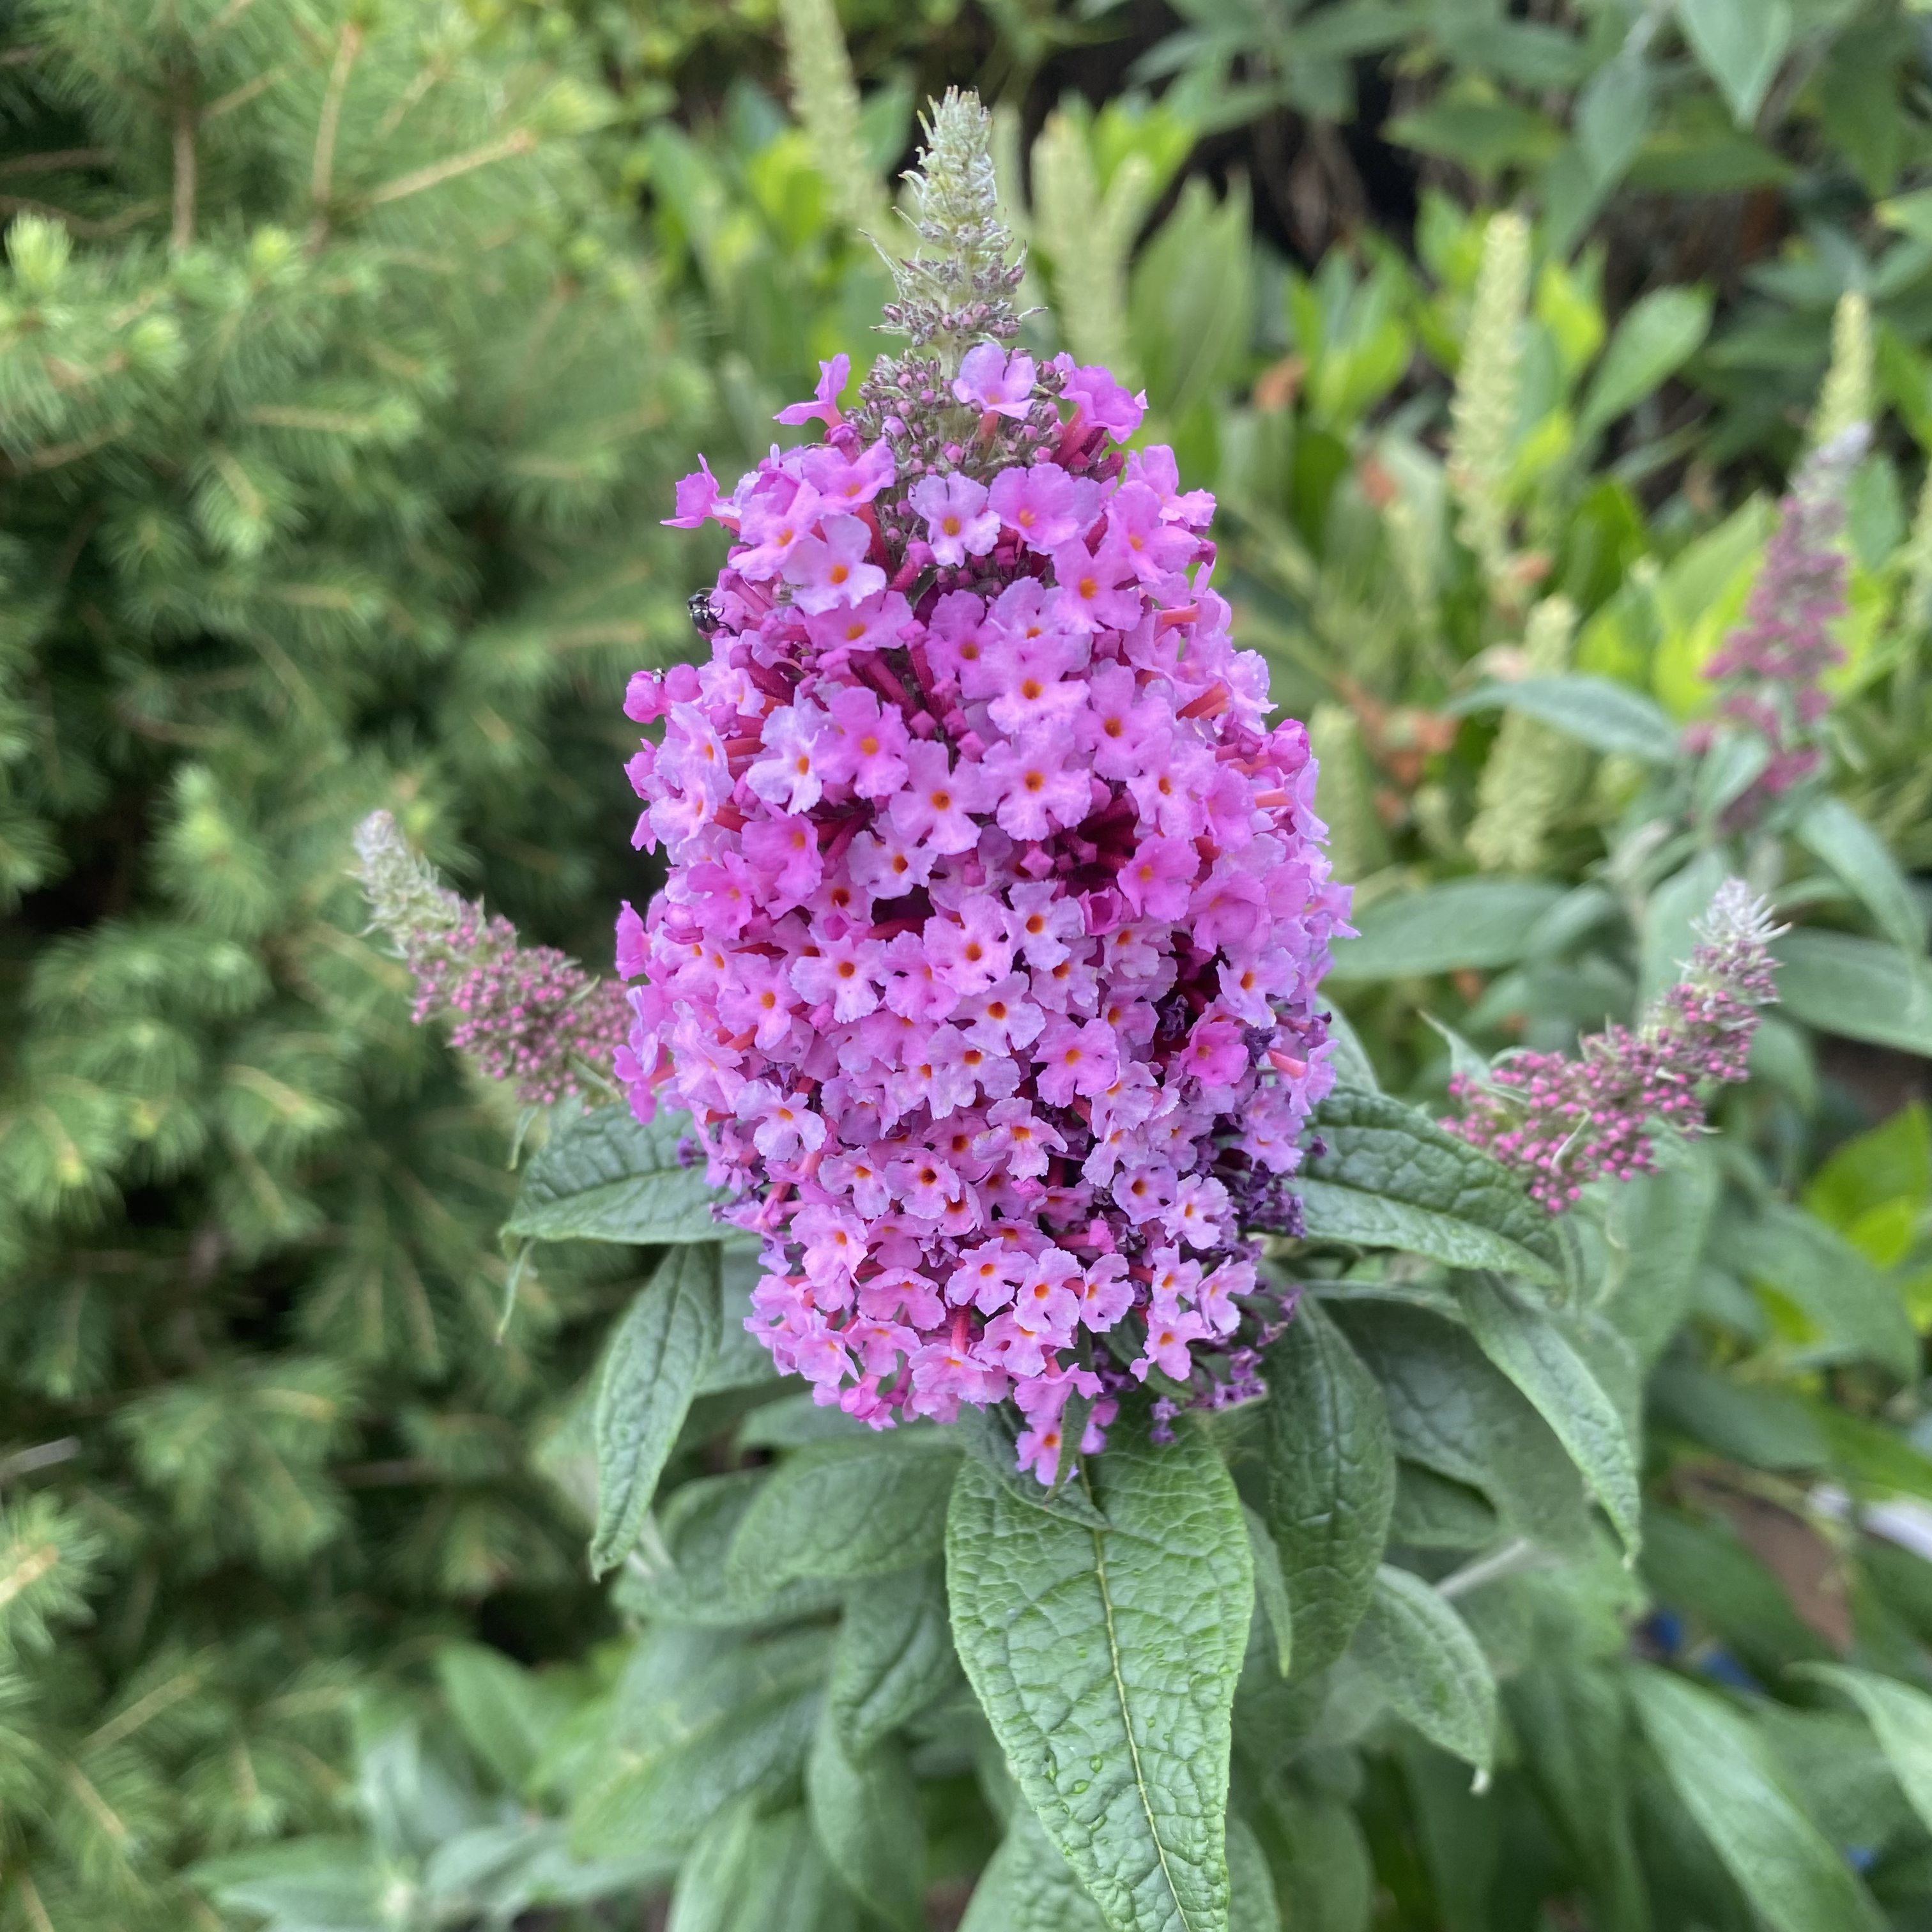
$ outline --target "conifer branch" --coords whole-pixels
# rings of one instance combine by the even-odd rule
[[[363,33],[361,26],[354,21],[345,24],[332,66],[319,118],[310,171],[310,200],[315,211],[308,244],[312,253],[319,248],[328,230],[328,205],[332,188],[334,161],[341,110],[350,74],[362,44]]]
[[[242,106],[277,83],[287,70],[285,63],[266,70],[208,104],[200,117],[204,126]]]
[[[113,160],[112,151],[102,148],[86,148],[60,150],[48,150],[19,157],[0,164],[0,176],[53,172],[65,168],[97,166],[110,164]]]
[[[197,40],[205,42],[222,33],[254,4],[254,0],[230,0],[230,4],[203,29]]]
[[[372,208],[406,198],[500,160],[532,152],[538,143],[534,131],[524,128],[500,140],[441,163],[432,164],[398,178],[369,194],[364,205]]]
[[[173,113],[172,130],[173,175],[171,246],[176,253],[185,250],[194,242],[197,192],[198,160],[195,142],[196,118],[192,103],[185,94],[184,90],[178,98]]]
[[[119,439],[132,427],[129,419],[122,418],[94,433],[62,445],[46,446],[16,458],[0,457],[0,476],[17,476],[61,467]]]

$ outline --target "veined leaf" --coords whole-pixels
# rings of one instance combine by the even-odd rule
[[[1581,1354],[1549,1312],[1529,1306],[1494,1276],[1472,1274],[1458,1282],[1460,1297],[1472,1331],[1486,1354],[1531,1401],[1561,1442],[1601,1503],[1628,1551],[1634,1552],[1641,1540],[1641,1507],[1636,1452],[1618,1410]]]
[[[1007,1407],[989,1408],[969,1406],[962,1408],[953,1432],[957,1438],[1011,1498],[1029,1508],[1098,1528],[1106,1528],[1106,1519],[1082,1484],[1070,1480],[1050,1487],[1018,1467],[1017,1433]]]
[[[665,1932],[728,1932],[745,1879],[753,1840],[755,1810],[752,1800],[742,1798],[725,1807],[703,1828],[680,1868],[670,1901]]]
[[[850,1896],[834,1877],[802,1809],[794,1807],[769,1816],[757,1816],[755,1805],[734,1806],[694,1847],[680,1869],[666,1932],[858,1932],[858,1918]]]
[[[1523,1768],[1548,1809],[1585,1879],[1596,1923],[1606,1932],[1648,1932],[1650,1919],[1632,1827],[1624,1702],[1616,1675],[1605,1666],[1568,1662],[1536,1664],[1513,1677],[1504,1689],[1511,1724],[1524,1744]]]
[[[598,1468],[598,1514],[590,1556],[593,1574],[601,1574],[622,1560],[637,1540],[666,1458],[676,1438],[716,1340],[718,1322],[719,1270],[718,1245],[710,1242],[674,1250],[632,1303],[612,1340],[597,1390],[594,1424]]]
[[[728,1564],[739,1578],[770,1587],[800,1577],[857,1578],[910,1568],[938,1555],[943,1546],[946,1509],[959,1459],[959,1446],[950,1432],[916,1427],[815,1444],[788,1456],[762,1487],[739,1527]]]
[[[501,1652],[483,1644],[455,1643],[437,1652],[435,1666],[440,1685],[466,1741],[509,1792],[522,1792],[548,1738],[571,1708],[570,1700],[543,1675],[522,1669]]]
[[[1431,1742],[1484,1772],[1492,1762],[1497,1702],[1496,1682],[1474,1637],[1452,1606],[1424,1580],[1408,1571],[1385,1564],[1378,1571],[1370,1604],[1354,1636],[1354,1652],[1384,1690],[1395,1712]]]
[[[764,1575],[742,1574],[729,1564],[730,1551],[745,1516],[770,1477],[764,1469],[754,1468],[682,1483],[670,1492],[655,1520],[626,1561],[614,1592],[614,1600],[628,1616],[662,1626],[726,1630],[767,1625],[826,1613],[838,1602],[839,1586],[831,1580],[796,1578],[780,1582]]]
[[[1491,1268],[1556,1286],[1562,1279],[1562,1252],[1548,1216],[1534,1205],[1505,1168],[1420,1112],[1388,1096],[1337,1088],[1322,1106],[1317,1121],[1327,1151],[1310,1162],[1305,1178],[1298,1182],[1309,1234],[1408,1250],[1462,1268]]]
[[[1026,1798],[1115,1932],[1228,1932],[1229,1895],[1225,1839],[1232,1700],[1245,1646],[1253,1590],[1252,1561],[1238,1497],[1220,1456],[1204,1432],[1186,1429],[1166,1448],[1149,1442],[1144,1408],[1119,1421],[1094,1474],[1108,1527],[1100,1531],[1022,1505],[974,1460],[962,1464],[947,1523],[947,1568],[956,1647]]]
[[[663,1114],[650,1124],[638,1123],[627,1105],[597,1108],[562,1121],[530,1163],[506,1232],[543,1240],[592,1239],[645,1244],[718,1241],[724,1231],[711,1214],[712,1204],[727,1197],[705,1184],[702,1164],[686,1167],[676,1159],[676,1144],[689,1125],[688,1116]]]
[[[1609,1290],[1602,1305],[1604,1315],[1630,1343],[1641,1368],[1656,1362],[1688,1310],[1717,1198],[1717,1177],[1714,1163],[1694,1146],[1681,1161],[1619,1186],[1612,1197],[1610,1231],[1611,1258]]]
[[[1227,1823],[1227,1850],[1230,1880],[1230,1932],[1282,1932],[1282,1924],[1274,1880],[1266,1857],[1252,1828],[1238,1815],[1231,1815]]]
[[[674,1849],[690,1844],[719,1810],[740,1795],[776,1792],[798,1774],[819,1718],[826,1647],[823,1633],[803,1630],[766,1642],[728,1646],[705,1664],[666,1686],[640,1722],[616,1727],[606,1767],[588,1784],[572,1812],[571,1841],[580,1855],[620,1854],[658,1844]]]
[[[1589,1526],[1583,1486],[1547,1425],[1520,1391],[1487,1360],[1466,1329],[1432,1312],[1391,1301],[1330,1303],[1330,1309],[1382,1389],[1397,1454],[1488,1496],[1510,1531],[1552,1550],[1568,1552],[1587,1545]]]
[[[1814,1826],[1787,1790],[1765,1742],[1748,1720],[1719,1696],[1659,1669],[1634,1666],[1628,1679],[1640,1719],[1678,1800],[1700,1828],[1754,1909],[1776,1932],[1879,1932],[1884,1922],[1863,1886]]]
[[[943,1572],[938,1564],[931,1564],[871,1580],[848,1597],[838,1630],[828,1689],[828,1708],[849,1754],[862,1759],[877,1743],[959,1681],[951,1636]]]
[[[1278,1555],[1294,1636],[1294,1666],[1304,1676],[1320,1670],[1341,1654],[1369,1601],[1388,1533],[1395,1489],[1394,1451],[1382,1390],[1348,1342],[1312,1298],[1304,1298],[1288,1328],[1267,1352],[1266,1523]]]
[[[1598,751],[1630,756],[1652,764],[1669,764],[1678,756],[1681,734],[1654,700],[1608,678],[1581,674],[1528,678],[1516,682],[1484,684],[1448,707],[1453,714],[1506,707],[1538,718]]]
[[[1363,1832],[1350,1806],[1332,1798],[1314,1798],[1279,1779],[1270,1784],[1255,1816],[1255,1828],[1274,1876],[1277,1898],[1290,1900],[1292,1914],[1285,1932],[1366,1932],[1370,1922],[1374,1874]]]

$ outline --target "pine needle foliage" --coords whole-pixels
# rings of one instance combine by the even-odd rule
[[[366,812],[388,808],[442,864],[534,934],[604,958],[614,882],[594,875],[625,807],[608,730],[626,673],[688,638],[681,573],[659,568],[657,499],[706,398],[592,158],[616,106],[568,40],[441,2],[39,1],[0,25],[0,180],[8,223],[0,277],[0,1926],[7,1932],[138,1932],[212,1922],[177,1876],[191,1859],[344,1816],[344,1700],[358,1672],[485,1612],[499,1634],[542,1651],[563,1606],[594,1633],[574,1538],[526,1461],[530,1430],[578,1376],[616,1285],[529,1270],[500,1345],[506,1138],[455,1061],[409,1022],[404,968],[362,929],[349,838]]]

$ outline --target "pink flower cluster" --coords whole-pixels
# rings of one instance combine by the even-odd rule
[[[1530,1052],[1512,1055],[1484,1079],[1457,1075],[1449,1090],[1465,1113],[1443,1124],[1518,1172],[1532,1197],[1553,1215],[1574,1204],[1586,1184],[1602,1176],[1624,1181],[1655,1168],[1652,1123],[1690,1132],[1704,1122],[1703,1083],[1742,1082],[1760,1006],[1776,998],[1768,943],[1776,933],[1740,880],[1728,880],[1714,899],[1685,979],[1666,992],[1636,1031],[1615,1024],[1584,1041],[1580,1058]]]
[[[840,412],[845,358],[826,365],[817,400],[784,412],[826,424],[824,440],[767,458],[726,497],[706,469],[679,487],[677,526],[716,518],[734,542],[706,605],[710,661],[632,680],[627,714],[664,728],[629,767],[644,806],[635,842],[666,850],[669,881],[641,920],[626,905],[616,942],[635,1022],[617,1070],[641,1118],[666,1096],[691,1113],[730,1219],[765,1237],[752,1327],[783,1368],[874,1426],[1013,1397],[1027,1420],[1022,1463],[1051,1480],[1070,1395],[1092,1401],[1084,1446],[1095,1448],[1130,1377],[1187,1383],[1198,1352],[1225,1346],[1256,1276],[1243,1215],[1298,1164],[1304,1124],[1332,1079],[1315,992],[1348,899],[1328,879],[1305,730],[1292,722],[1269,729],[1264,663],[1231,644],[1227,603],[1212,589],[1211,497],[1180,490],[1170,451],[1120,452],[1142,410],[1106,373],[983,345],[967,352],[946,394],[875,389],[866,432]]]
[[[1869,430],[1858,424],[1810,454],[1794,479],[1747,604],[1745,623],[1733,631],[1705,667],[1704,676],[1720,686],[1718,713],[1761,736],[1769,748],[1769,762],[1724,815],[1726,828],[1735,831],[1755,824],[1772,800],[1812,776],[1822,761],[1816,729],[1831,704],[1820,682],[1825,671],[1844,662],[1844,653],[1828,627],[1846,613],[1846,563],[1838,541],[1844,520],[1844,494],[1852,472],[1870,443]],[[1700,722],[1686,733],[1688,748],[1701,754],[1714,741],[1714,725]]]

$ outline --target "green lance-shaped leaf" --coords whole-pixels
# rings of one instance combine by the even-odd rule
[[[1795,19],[1788,0],[1678,0],[1678,13],[1686,37],[1700,62],[1723,91],[1738,128],[1750,127],[1793,35]]]
[[[738,1529],[760,1491],[771,1480],[769,1471],[757,1468],[679,1483],[653,1513],[650,1532],[626,1559],[614,1590],[614,1601],[626,1615],[644,1622],[671,1626],[726,1630],[768,1625],[824,1615],[837,1606],[840,1587],[835,1581],[799,1578],[780,1582],[734,1570],[728,1560]]]
[[[1282,1932],[1282,1922],[1274,1879],[1265,1855],[1252,1828],[1239,1816],[1230,1816],[1227,1824],[1227,1848],[1231,1894],[1230,1932]]]
[[[1796,826],[1798,837],[1861,900],[1892,943],[1914,958],[1922,958],[1926,950],[1926,917],[1901,868],[1880,835],[1844,800],[1827,794],[1808,808]]]
[[[850,1892],[873,1914],[889,1925],[919,1932],[925,1924],[920,1897],[925,1835],[915,1782],[902,1749],[886,1742],[860,1759],[849,1756],[830,1714],[822,1716],[806,1765],[806,1786],[808,1816],[826,1859]]]
[[[1834,1358],[1855,1357],[1880,1364],[1904,1380],[1916,1373],[1919,1346],[1910,1318],[1896,1290],[1861,1251],[1814,1216],[1788,1204],[1774,1202],[1723,1228],[1727,1258],[1744,1271],[1768,1282],[1795,1303],[1820,1330],[1826,1350]]]
[[[1894,946],[1844,934],[1807,929],[1790,932],[1773,944],[1779,998],[1786,1012],[1819,1030],[1932,1057],[1932,972]]]
[[[1598,367],[1578,415],[1579,438],[1592,436],[1646,399],[1696,351],[1710,329],[1714,307],[1709,295],[1702,290],[1672,286],[1652,292],[1633,305],[1618,326]],[[1756,4],[1756,0],[1741,0],[1741,4]]]
[[[544,1675],[523,1669],[496,1649],[481,1644],[454,1643],[436,1653],[436,1670],[446,1700],[465,1741],[508,1792],[524,1790],[548,1739],[571,1708],[570,1699]]]
[[[950,1432],[915,1428],[813,1444],[788,1456],[758,1494],[734,1537],[728,1566],[735,1576],[771,1587],[797,1577],[858,1578],[908,1568],[938,1555],[943,1545],[946,1507],[960,1454]]]
[[[1370,1606],[1355,1634],[1353,1651],[1385,1693],[1394,1712],[1432,1743],[1486,1772],[1492,1762],[1497,1703],[1496,1681],[1473,1635],[1451,1605],[1423,1579],[1392,1565],[1379,1569]]]
[[[1418,1252],[1458,1267],[1496,1269],[1556,1287],[1562,1281],[1562,1252],[1547,1215],[1538,1208],[1506,1169],[1417,1110],[1387,1096],[1337,1088],[1321,1106],[1317,1125],[1328,1151],[1311,1161],[1298,1184],[1308,1234]]]
[[[1546,1424],[1521,1393],[1487,1360],[1465,1328],[1420,1308],[1377,1300],[1337,1304],[1335,1316],[1382,1388],[1398,1456],[1481,1492],[1492,1500],[1509,1530],[1554,1551],[1580,1554],[1588,1541],[1588,1517],[1582,1485]]]
[[[1545,1310],[1530,1306],[1504,1282],[1486,1274],[1461,1276],[1458,1284],[1462,1307],[1480,1347],[1532,1403],[1559,1439],[1607,1513],[1627,1551],[1634,1553],[1641,1540],[1641,1507],[1636,1450],[1616,1405],[1556,1318]]]
[[[1510,1678],[1504,1691],[1510,1721],[1522,1744],[1523,1768],[1584,1876],[1595,1924],[1604,1932],[1647,1932],[1649,1917],[1633,1831],[1626,1735],[1629,1723],[1619,1681],[1610,1667],[1569,1662],[1535,1664]]]
[[[593,1426],[598,1476],[597,1522],[590,1552],[593,1573],[600,1574],[620,1562],[637,1541],[665,1460],[676,1441],[718,1335],[719,1286],[718,1247],[714,1242],[675,1249],[667,1256],[631,1305],[611,1340],[597,1392]]]
[[[1366,1844],[1352,1808],[1336,1798],[1315,1797],[1279,1779],[1261,1796],[1253,1825],[1271,1867],[1277,1898],[1291,1902],[1286,1932],[1369,1932],[1375,1878]]]
[[[755,1817],[754,1800],[742,1798],[723,1808],[704,1828],[680,1864],[670,1900],[665,1932],[728,1932],[740,1899],[750,1851]]]
[[[828,1709],[849,1754],[862,1759],[878,1742],[958,1682],[943,1573],[936,1563],[871,1580],[848,1594],[839,1628],[828,1688]]]
[[[1867,1891],[1796,1802],[1765,1739],[1748,1720],[1721,1697],[1660,1670],[1637,1665],[1628,1678],[1639,1719],[1678,1798],[1710,1842],[1753,1907],[1774,1932],[1876,1932],[1884,1922]]]
[[[1277,1552],[1292,1618],[1294,1669],[1303,1676],[1322,1669],[1342,1653],[1370,1600],[1386,1539],[1396,1488],[1395,1456],[1387,1412],[1380,1388],[1345,1336],[1311,1298],[1305,1298],[1287,1330],[1268,1352],[1264,1374],[1269,1393],[1265,1412],[1267,1472],[1264,1520]]]
[[[1100,1530],[1023,1505],[974,1460],[962,1464],[947,1521],[947,1571],[957,1650],[1026,1798],[1115,1932],[1228,1932],[1229,1905],[1225,1831],[1233,1691],[1245,1648],[1253,1592],[1252,1562],[1238,1498],[1224,1466],[1204,1432],[1186,1428],[1166,1448],[1149,1442],[1146,1407],[1137,1403],[1118,1424],[1094,1473],[1108,1526]]]
[[[1562,885],[1538,880],[1478,878],[1449,881],[1412,894],[1378,900],[1357,920],[1359,936],[1334,943],[1330,978],[1336,981],[1384,980],[1512,965],[1526,957],[1535,922],[1565,895]]]
[[[1279,1550],[1264,1519],[1244,1503],[1243,1512],[1255,1569],[1256,1601],[1273,1642],[1277,1668],[1282,1678],[1288,1677],[1293,1667],[1293,1619]]]
[[[1718,1179],[1715,1163],[1694,1146],[1670,1166],[1619,1186],[1613,1196],[1608,1230],[1611,1254],[1609,1285],[1601,1312],[1630,1344],[1641,1367],[1652,1365],[1660,1358],[1688,1312],[1717,1198]]]
[[[723,1231],[711,1214],[712,1204],[726,1197],[704,1183],[703,1164],[686,1167],[676,1158],[677,1142],[690,1129],[688,1115],[662,1114],[650,1124],[638,1123],[627,1105],[602,1107],[563,1121],[530,1163],[506,1232],[548,1240],[580,1238],[646,1244],[718,1241]]]
[[[680,1868],[664,1932],[856,1932],[856,1916],[849,1895],[832,1874],[802,1809],[794,1808],[761,1818],[754,1802],[740,1800],[715,1816]]]
[[[806,1629],[758,1642],[718,1648],[646,1698],[624,1686],[609,1742],[574,1804],[571,1822],[572,1845],[580,1856],[620,1856],[658,1847],[675,1852],[693,1844],[722,1806],[754,1792],[767,1799],[790,1785],[802,1765],[820,1720],[827,1647],[825,1633]]]
[[[1631,757],[1651,764],[1668,765],[1679,754],[1680,734],[1669,717],[1652,699],[1610,679],[1579,673],[1531,677],[1514,682],[1484,684],[1447,707],[1456,716],[1503,707],[1535,718],[1599,752]]]
[[[1909,1803],[1929,1831],[1932,1829],[1932,1696],[1910,1684],[1877,1673],[1833,1664],[1816,1663],[1795,1666],[1796,1671],[1835,1686],[1852,1698],[1870,1725],[1893,1774]]]

